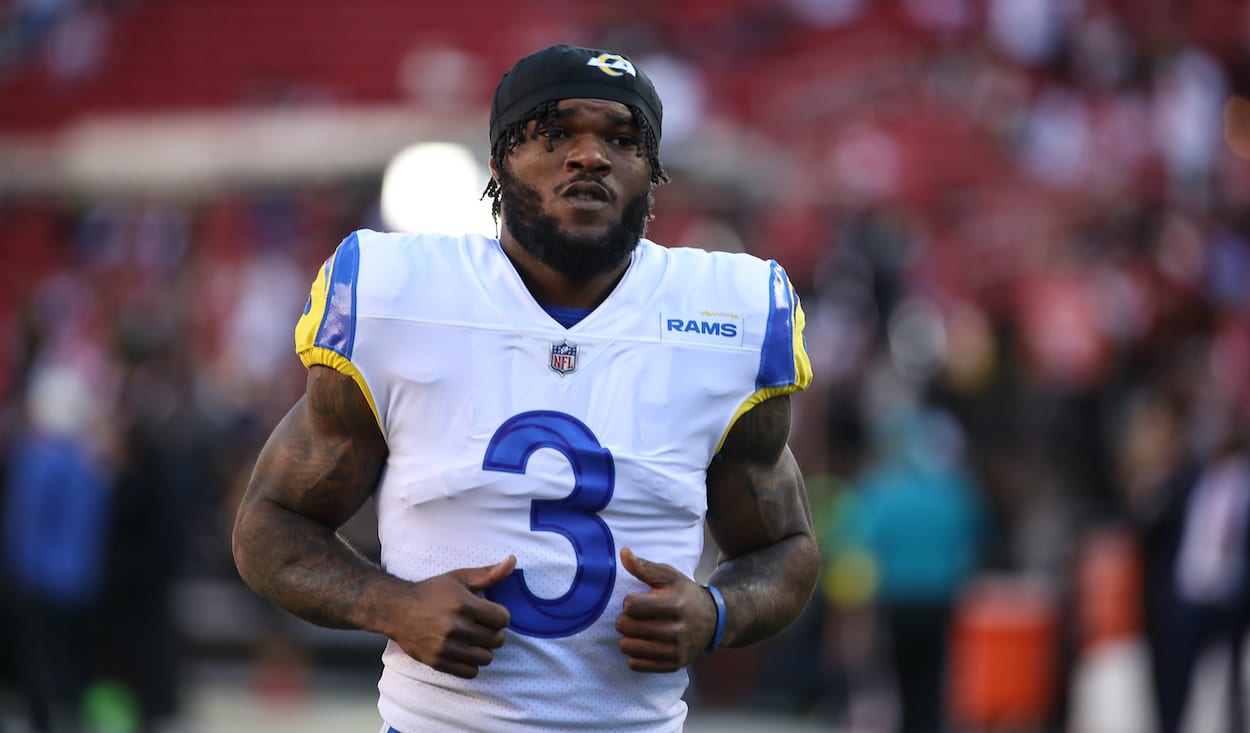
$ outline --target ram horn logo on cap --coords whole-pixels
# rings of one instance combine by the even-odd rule
[[[626,73],[632,76],[637,76],[635,68],[631,62],[618,54],[604,53],[588,60],[586,65],[597,67],[607,75],[616,77]]]

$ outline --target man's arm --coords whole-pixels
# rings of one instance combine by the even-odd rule
[[[813,591],[819,570],[819,552],[814,537],[803,478],[786,443],[790,425],[789,397],[776,397],[762,402],[740,418],[726,439],[719,458],[708,468],[708,525],[722,555],[710,582],[722,592],[727,611],[721,646],[745,646],[777,633],[798,616]],[[716,629],[716,607],[710,594],[672,566],[638,557],[628,548],[621,548],[622,567],[649,585],[649,592],[627,595],[616,624],[629,667],[635,671],[664,673],[680,669],[705,651]]]
[[[361,613],[361,601],[371,584],[384,581],[383,572],[354,550],[336,531],[369,499],[378,481],[387,455],[386,445],[363,396],[351,379],[323,366],[309,369],[306,394],[287,414],[268,439],[260,455],[236,518],[233,539],[234,557],[242,578],[260,595],[311,623],[334,628],[368,628],[371,624]]]
[[[506,609],[474,594],[508,576],[516,562],[512,556],[492,566],[453,571],[415,584],[391,576],[356,552],[336,531],[369,499],[377,485],[389,451],[364,395],[350,378],[324,366],[310,368],[305,395],[277,426],[261,452],[235,522],[232,550],[241,576],[254,591],[288,611],[312,623],[333,628],[357,628],[381,633],[396,641],[407,653],[437,669],[468,678],[493,658],[490,650],[502,645],[509,615]]]
[[[721,646],[747,646],[779,632],[801,613],[815,586],[819,572],[819,549],[815,539],[804,481],[787,443],[791,419],[789,396],[768,398],[741,417],[725,440],[720,457],[708,469],[708,526],[720,550],[718,565],[709,582],[723,593],[727,614]]]

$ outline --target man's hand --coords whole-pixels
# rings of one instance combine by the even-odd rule
[[[401,608],[391,616],[395,619],[386,634],[409,655],[435,669],[466,679],[477,677],[480,667],[489,665],[493,658],[492,650],[502,646],[505,639],[504,630],[510,622],[510,613],[506,607],[483,598],[478,593],[506,578],[515,569],[516,557],[510,555],[502,561],[490,566],[454,570],[408,586],[412,591],[409,597],[398,599]]]
[[[650,586],[650,592],[629,594],[624,600],[622,613],[617,617],[616,628],[622,635],[619,648],[627,657],[629,668],[640,672],[672,672],[682,668],[703,652],[712,638],[716,623],[716,606],[709,593],[694,581],[668,564],[655,563],[636,556],[625,546],[620,553],[622,563],[627,571]]]

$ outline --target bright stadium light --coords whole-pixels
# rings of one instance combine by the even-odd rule
[[[386,227],[398,231],[474,232],[493,237],[496,227],[490,213],[490,201],[480,199],[489,174],[465,146],[453,143],[419,143],[404,149],[390,161],[384,174],[381,192],[381,214]]]

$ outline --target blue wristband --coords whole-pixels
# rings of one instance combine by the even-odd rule
[[[719,589],[712,585],[703,585],[703,587],[711,596],[715,604],[717,616],[715,632],[707,647],[708,651],[715,650],[720,644],[724,631],[727,613],[724,599]]]

